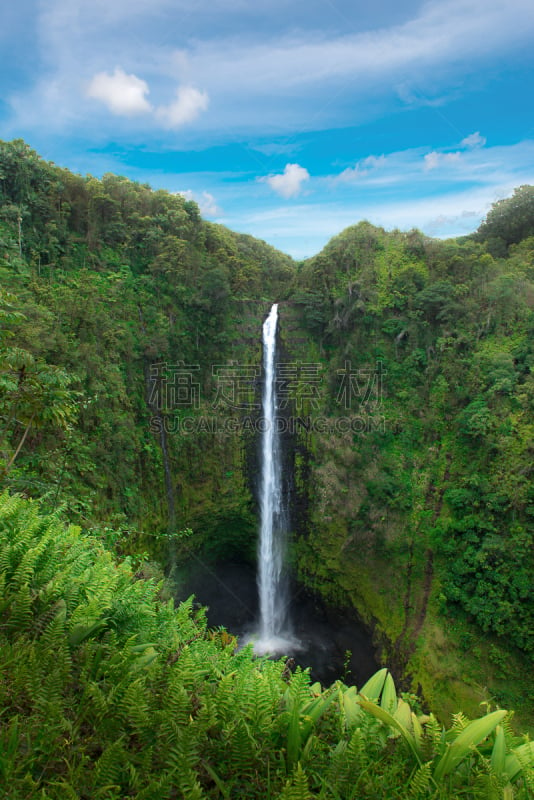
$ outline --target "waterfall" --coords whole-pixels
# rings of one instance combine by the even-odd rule
[[[276,377],[275,365],[278,306],[274,304],[263,326],[263,370],[264,380],[262,402],[261,474],[260,479],[260,526],[258,552],[258,580],[260,615],[258,638],[254,646],[256,652],[270,653],[282,650],[290,643],[287,618],[287,590],[284,572],[284,557],[287,522],[282,493],[282,467],[280,433],[277,426]]]

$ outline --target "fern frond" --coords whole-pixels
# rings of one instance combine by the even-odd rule
[[[122,739],[121,739],[107,746],[96,763],[95,770],[95,788],[99,789],[116,787],[119,790],[122,780],[123,769],[127,768],[127,759]]]
[[[280,796],[280,800],[313,800],[313,796],[309,790],[308,779],[301,766],[299,763],[291,779],[286,784]]]
[[[432,762],[427,762],[418,768],[411,779],[408,788],[408,797],[415,799],[423,796],[427,796],[432,783]]]
[[[31,627],[33,618],[32,611],[32,600],[29,587],[26,583],[20,587],[15,595],[11,598],[8,621],[8,629],[20,632],[27,630]]]
[[[430,714],[428,719],[424,724],[423,729],[424,731],[421,746],[424,761],[430,761],[438,754],[444,740],[444,736],[442,727],[433,714]]]

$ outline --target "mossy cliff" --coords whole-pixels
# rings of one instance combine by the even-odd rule
[[[338,603],[350,603],[372,627],[386,659],[446,712],[460,695],[466,708],[485,700],[513,703],[531,717],[533,697],[524,672],[532,649],[532,546],[533,516],[532,453],[533,271],[534,238],[509,243],[498,258],[482,235],[457,241],[435,242],[414,231],[388,233],[363,222],[334,238],[321,254],[300,266],[296,290],[281,310],[281,328],[293,361],[315,365],[302,375],[296,480],[306,520],[298,520],[294,559],[301,579]],[[482,233],[509,211],[505,201],[490,214]],[[528,187],[515,194],[514,203],[531,204]]]
[[[293,475],[294,564],[301,580],[335,603],[352,605],[371,626],[390,663],[443,711],[452,707],[451,697],[480,702],[488,685],[498,702],[528,710],[532,703],[520,675],[533,647],[531,580],[534,497],[532,478],[534,216],[531,187],[521,187],[512,200],[497,204],[476,236],[442,243],[414,231],[388,233],[365,222],[344,231],[315,257],[299,265],[266,244],[202,220],[194,202],[111,175],[83,178],[45,162],[21,141],[0,144],[0,465],[4,487],[40,499],[44,509],[61,513],[112,543],[121,554],[144,551],[171,569],[196,554],[216,560],[238,556],[253,560],[257,525],[254,493],[257,402],[261,377],[261,324],[272,302],[279,301],[286,419],[296,422],[288,434],[288,457]]]

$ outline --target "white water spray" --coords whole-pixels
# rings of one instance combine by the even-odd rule
[[[259,634],[254,646],[256,653],[276,653],[286,651],[288,647],[294,650],[296,644],[290,637],[287,620],[287,593],[283,570],[287,523],[282,494],[282,468],[280,438],[276,423],[276,385],[275,362],[278,307],[275,303],[263,326],[263,361],[264,383],[262,402],[263,428],[261,445],[260,530],[258,553],[258,581],[260,608]]]

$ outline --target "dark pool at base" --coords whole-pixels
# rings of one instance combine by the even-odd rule
[[[298,585],[293,585],[290,594],[292,634],[300,643],[299,650],[285,655],[291,656],[302,668],[310,667],[312,678],[327,686],[337,679],[360,686],[378,669],[378,665],[370,633],[354,614],[327,606],[318,596]],[[242,639],[253,633],[258,616],[258,596],[255,573],[248,565],[236,563],[219,564],[211,567],[200,563],[194,563],[188,570],[188,576],[179,586],[178,599],[184,599],[193,594],[199,604],[208,608],[207,616],[209,627],[222,626]]]

